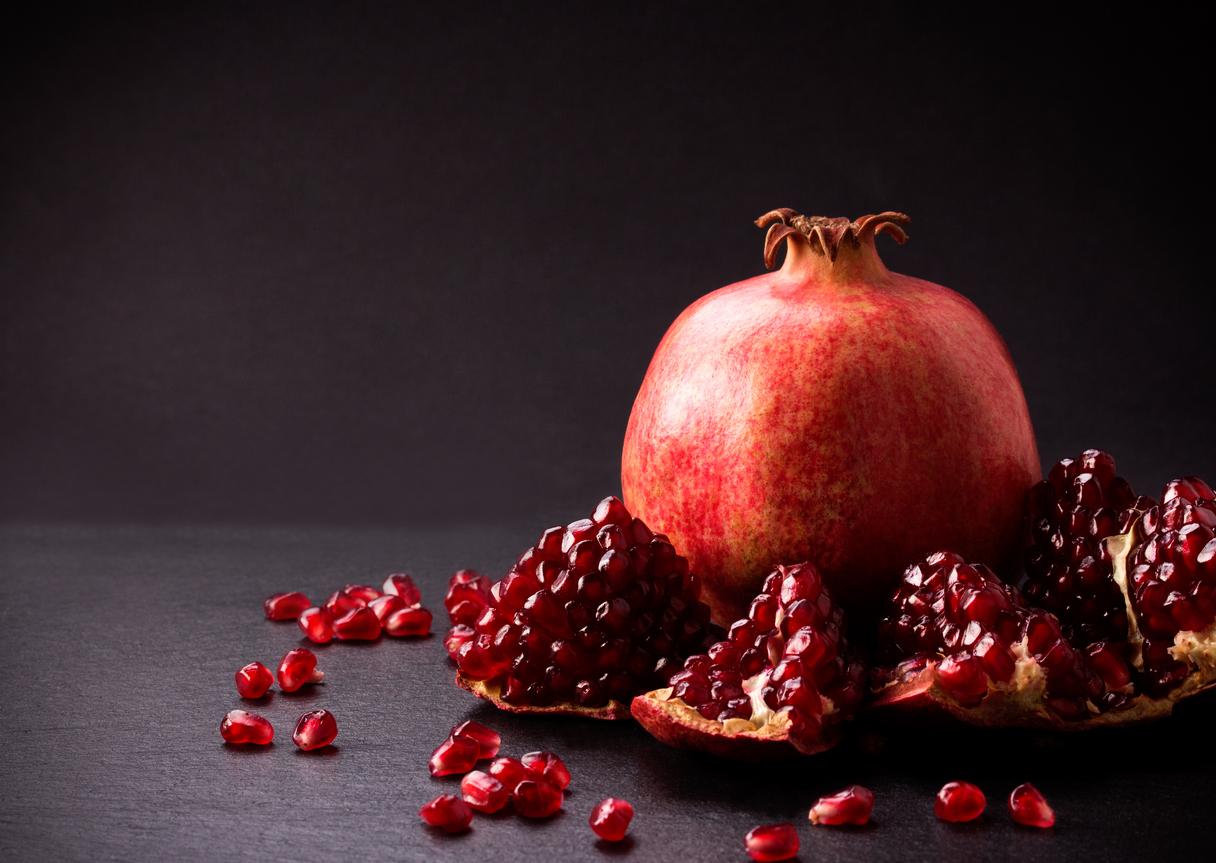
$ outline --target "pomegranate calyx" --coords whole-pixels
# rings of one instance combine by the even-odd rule
[[[843,245],[854,248],[871,241],[880,233],[887,232],[901,245],[909,238],[904,228],[911,220],[906,214],[893,211],[863,216],[853,220],[843,217],[806,216],[788,208],[779,208],[766,213],[754,221],[759,228],[768,228],[764,248],[764,260],[766,268],[771,269],[775,266],[776,253],[782,242],[788,239],[792,243],[804,243],[815,253],[835,261]]]
[[[455,678],[457,685],[476,696],[491,703],[497,708],[507,712],[517,713],[570,715],[602,720],[621,720],[630,718],[630,705],[611,699],[603,706],[595,707],[586,707],[571,703],[563,702],[550,705],[523,705],[510,703],[502,698],[503,690],[500,679],[490,680],[477,680],[458,671]]]

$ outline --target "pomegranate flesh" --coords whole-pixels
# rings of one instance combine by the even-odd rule
[[[1008,352],[993,326],[972,303],[947,288],[888,271],[875,251],[875,235],[885,232],[903,243],[908,217],[894,211],[855,219],[807,217],[785,208],[765,214],[756,224],[768,229],[764,262],[771,267],[780,246],[786,245],[782,269],[724,287],[694,302],[672,324],[656,351],[633,405],[622,453],[622,497],[636,514],[667,534],[704,580],[705,597],[719,622],[739,618],[774,562],[810,560],[822,571],[837,600],[854,612],[880,604],[906,564],[941,546],[996,565],[1017,558],[1024,492],[1039,478],[1039,458],[1023,391]]]
[[[814,565],[806,563],[789,567],[779,566],[764,582],[762,592],[753,599],[748,615],[731,626],[728,638],[711,646],[707,653],[689,657],[664,687],[633,699],[632,714],[648,732],[666,744],[741,758],[781,756],[793,750],[811,755],[835,744],[840,722],[854,713],[864,693],[865,667],[851,654],[844,636],[844,613],[834,604]]]
[[[708,607],[699,601],[700,582],[663,534],[654,534],[614,496],[600,502],[591,517],[546,530],[503,579],[491,585],[487,602],[472,625],[473,636],[460,639],[456,648],[457,684],[507,711],[575,714],[604,719],[627,718],[630,698],[664,681],[664,671],[674,668],[689,654],[704,649],[711,640]],[[456,632],[460,624],[448,635],[449,651]]]

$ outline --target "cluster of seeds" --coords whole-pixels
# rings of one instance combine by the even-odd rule
[[[296,620],[306,637],[314,643],[328,643],[334,640],[377,640],[383,633],[393,637],[421,637],[429,634],[432,620],[431,612],[422,607],[420,592],[409,575],[394,572],[388,576],[380,589],[367,585],[348,585],[336,591],[321,606],[314,606],[305,594],[298,592],[275,594],[264,602],[266,617],[271,620]]]
[[[221,724],[221,737],[228,743],[234,745],[270,745],[273,741],[274,730],[270,722],[260,715],[238,709],[227,712]],[[285,654],[278,667],[278,681],[281,692],[293,693],[305,685],[319,683],[324,679],[324,673],[317,668],[317,658],[311,651],[303,648],[296,648]],[[301,750],[309,751],[330,745],[337,736],[337,722],[329,711],[321,709],[306,712],[298,718],[292,739]],[[251,700],[265,697],[275,682],[275,677],[268,667],[259,662],[252,662],[239,669],[235,675],[236,690],[242,698]]]

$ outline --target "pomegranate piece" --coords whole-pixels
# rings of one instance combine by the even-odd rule
[[[389,616],[398,611],[407,609],[407,604],[398,596],[394,594],[386,594],[372,600],[367,607],[374,612],[378,620],[384,625]]]
[[[1016,787],[1010,794],[1008,805],[1011,816],[1016,823],[1026,826],[1043,829],[1055,826],[1055,813],[1039,790],[1029,783],[1025,783]]]
[[[501,737],[498,732],[470,719],[454,727],[451,731],[451,737],[462,736],[472,737],[478,743],[479,751],[478,756],[479,760],[496,758],[501,744]]]
[[[493,584],[484,598],[476,576],[465,576],[451,585],[445,603],[457,624],[473,627],[473,636],[459,642],[455,654],[460,685],[506,710],[575,713],[603,719],[626,718],[630,698],[665,681],[661,670],[677,666],[687,654],[708,647],[711,632],[708,607],[699,601],[699,582],[665,536],[654,534],[615,498],[607,498],[590,517],[546,530],[503,579]]]
[[[860,826],[868,823],[874,804],[874,793],[863,786],[853,785],[841,791],[820,798],[810,810],[809,819],[813,824],[832,826]]]
[[[446,739],[433,753],[429,762],[429,768],[431,775],[436,777],[466,773],[474,768],[480,756],[480,746],[476,738],[470,736],[453,734]]]
[[[772,754],[775,747],[790,747],[808,754],[828,748],[837,740],[839,723],[855,713],[865,690],[865,667],[853,656],[844,637],[844,613],[835,606],[818,572],[811,563],[778,568],[766,578],[762,591],[753,600],[747,617],[732,624],[728,638],[711,646],[706,654],[690,656],[668,679],[669,686],[634,699],[632,713],[649,733],[665,743],[740,757]]]
[[[318,709],[303,713],[298,720],[293,733],[293,741],[301,750],[310,751],[322,748],[331,745],[338,733],[336,719],[328,710]]]
[[[529,752],[521,757],[520,762],[533,779],[543,779],[555,784],[560,790],[568,787],[571,781],[570,772],[562,760],[554,752]]]
[[[381,591],[372,586],[366,585],[348,585],[344,587],[342,592],[351,597],[362,602],[366,605],[370,604],[374,600],[382,596]]]
[[[487,772],[492,776],[498,779],[508,790],[513,791],[518,783],[530,777],[529,772],[518,759],[503,757],[494,760],[489,766]]]
[[[373,610],[367,607],[359,607],[334,620],[334,630],[336,637],[340,640],[362,640],[366,641],[375,640],[380,637],[382,629],[380,621]]]
[[[237,709],[228,712],[222,721],[220,729],[221,736],[227,743],[235,745],[269,745],[273,739],[273,728],[270,722],[261,716]]]
[[[475,631],[470,626],[458,624],[450,628],[448,633],[445,638],[444,645],[449,657],[455,660],[460,649],[467,643],[472,640],[475,635]]]
[[[455,795],[444,794],[425,804],[419,810],[420,817],[426,824],[452,834],[466,832],[470,827],[473,816],[472,810],[466,802]]]
[[[295,620],[306,609],[312,605],[307,596],[300,592],[292,592],[288,593],[278,593],[271,596],[264,601],[264,611],[267,619],[277,621]]]
[[[797,855],[800,845],[799,837],[794,825],[787,823],[774,824],[757,826],[747,833],[744,839],[744,847],[751,859],[760,863],[772,863],[791,859]]]
[[[432,616],[430,611],[424,608],[405,608],[394,612],[385,620],[384,631],[387,635],[394,637],[421,637],[429,635],[432,621]]]
[[[303,686],[323,681],[324,673],[317,669],[317,657],[309,650],[305,648],[296,648],[285,654],[279,665],[277,677],[280,689],[286,693],[295,692]]]
[[[550,817],[563,807],[563,793],[561,788],[551,782],[541,779],[525,779],[517,784],[511,793],[514,808],[516,812],[524,817],[537,819]]]
[[[981,816],[986,806],[986,800],[982,790],[973,784],[953,780],[942,787],[935,798],[934,811],[938,819],[948,822],[959,823],[973,821]]]
[[[589,823],[593,831],[600,839],[611,842],[619,842],[625,838],[634,814],[634,810],[631,804],[624,800],[609,797],[601,801],[592,811],[589,817]]]
[[[253,662],[244,666],[236,672],[235,677],[236,688],[242,698],[255,699],[263,697],[273,684],[274,680],[273,674],[266,666],[259,662]]]
[[[490,603],[490,580],[472,570],[463,569],[458,571],[450,578],[448,591],[444,600],[444,605],[453,624],[473,625],[481,614]]]
[[[421,604],[421,594],[410,575],[403,573],[393,573],[386,577],[382,587],[383,594],[387,596],[396,596],[400,598],[406,607],[414,607]]]
[[[331,642],[334,636],[334,618],[327,607],[314,607],[306,609],[299,615],[298,622],[299,626],[307,638],[315,643],[323,644]]]
[[[472,770],[461,779],[461,795],[463,800],[476,811],[484,813],[493,813],[502,809],[511,798],[511,789],[506,788],[499,779],[481,770]]]
[[[339,618],[357,609],[366,607],[367,603],[362,599],[348,594],[344,591],[335,591],[326,601],[324,606],[335,619]]]

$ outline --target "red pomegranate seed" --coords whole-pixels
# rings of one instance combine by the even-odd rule
[[[820,798],[810,810],[809,819],[813,824],[836,826],[846,825],[859,826],[868,823],[873,808],[874,798],[873,792],[862,786],[854,785],[836,793]]]
[[[466,832],[471,825],[473,813],[469,806],[460,798],[451,794],[444,794],[425,804],[419,810],[420,817],[427,824],[452,834]]]
[[[321,682],[324,678],[324,673],[316,668],[317,658],[311,651],[305,648],[296,648],[285,654],[279,665],[277,678],[281,690],[288,693],[296,691],[306,684]]]
[[[448,737],[433,753],[429,762],[429,769],[432,776],[442,776],[466,773],[473,769],[479,757],[480,748],[477,740],[472,737],[463,735],[454,735]]]
[[[557,785],[542,779],[525,779],[517,784],[511,795],[516,813],[528,818],[547,818],[562,808],[563,800],[563,792]]]
[[[503,757],[493,761],[488,768],[489,774],[500,780],[507,789],[513,791],[516,785],[528,777],[528,771],[518,759]]]
[[[293,735],[293,741],[301,750],[310,751],[330,745],[339,733],[335,718],[328,710],[319,709],[303,713],[297,722]]]
[[[326,607],[314,607],[303,610],[298,619],[298,623],[307,638],[315,643],[329,643],[334,638],[333,616]]]
[[[307,596],[300,592],[274,594],[264,601],[264,611],[267,619],[278,621],[292,620],[298,618],[302,611],[312,605]]]
[[[382,596],[381,591],[369,585],[346,585],[342,592],[351,597],[361,601],[366,605],[370,604],[373,600]]]
[[[238,692],[242,698],[255,699],[264,696],[273,684],[274,680],[272,672],[260,662],[252,662],[241,668],[235,675],[235,682]]]
[[[365,602],[342,591],[336,591],[326,601],[324,606],[331,614],[335,618],[343,616],[354,610],[367,606]]]
[[[492,759],[497,756],[501,743],[501,734],[475,721],[470,720],[462,723],[453,728],[451,732],[451,737],[462,736],[472,737],[478,743],[479,749],[478,759]]]
[[[444,600],[444,605],[453,624],[472,624],[490,602],[490,583],[488,579],[471,570],[459,570],[450,579],[449,588]]]
[[[392,594],[387,594],[373,600],[368,604],[368,608],[372,610],[383,625],[389,616],[395,612],[403,610],[407,608],[407,604],[399,596]]]
[[[545,779],[554,784],[560,789],[568,788],[571,780],[571,776],[566,766],[558,756],[550,752],[531,752],[522,756],[520,760],[525,768],[533,778]]]
[[[593,809],[589,819],[589,824],[598,837],[606,841],[613,842],[621,841],[625,837],[634,814],[634,810],[631,804],[624,800],[609,797],[603,800]]]
[[[429,635],[432,619],[431,612],[424,608],[406,608],[392,613],[385,622],[384,627],[385,634],[395,637],[420,637]]]
[[[500,780],[482,770],[475,770],[466,774],[461,781],[461,794],[464,801],[477,812],[492,813],[501,810],[511,797],[511,790],[505,787]]]
[[[382,590],[384,595],[393,595],[399,597],[407,607],[419,605],[421,601],[420,591],[408,574],[402,573],[392,573],[383,581]]]
[[[374,611],[366,607],[355,609],[334,620],[334,629],[336,637],[340,640],[374,640],[380,637],[382,628],[381,624]]]
[[[1011,793],[1009,800],[1009,810],[1014,821],[1021,825],[1038,828],[1051,828],[1055,822],[1055,816],[1054,812],[1038,789],[1029,783],[1025,783],[1015,788]]]
[[[954,781],[948,783],[941,788],[935,800],[934,810],[937,817],[941,820],[955,823],[968,822],[980,817],[986,806],[986,799],[981,789],[970,783]]]
[[[475,637],[475,632],[471,626],[459,624],[450,628],[444,642],[445,648],[450,658],[455,660],[460,649],[463,645],[470,642]]]
[[[794,826],[788,823],[757,826],[747,833],[744,840],[745,850],[750,857],[759,863],[772,863],[791,859],[797,855],[800,845],[799,837]]]
[[[273,739],[273,728],[270,722],[261,716],[237,709],[230,711],[225,715],[220,728],[222,738],[228,743],[236,745],[269,745]]]

